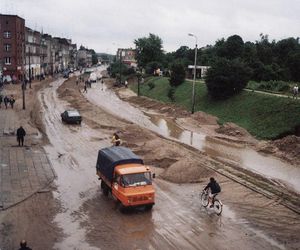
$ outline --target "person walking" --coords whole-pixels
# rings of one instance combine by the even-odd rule
[[[19,250],[33,250],[31,248],[27,247],[27,242],[24,240],[23,239],[20,243],[20,247]]]
[[[1,108],[3,100],[3,98],[1,94],[0,96],[0,108]]]
[[[20,128],[17,129],[17,138],[18,144],[19,146],[23,146],[24,142],[24,138],[26,134],[26,133],[23,127],[21,125]]]
[[[10,104],[12,109],[13,109],[15,101],[14,97],[12,95],[10,99],[9,98],[9,102]]]
[[[6,109],[7,109],[8,101],[9,103],[9,99],[6,95],[4,98],[4,104]]]
[[[84,89],[83,93],[87,93],[87,84],[85,82]]]
[[[293,88],[293,99],[296,98],[296,100],[298,96],[298,92],[299,90],[297,85],[296,84]]]
[[[104,82],[102,78],[101,81],[101,90],[103,91]]]

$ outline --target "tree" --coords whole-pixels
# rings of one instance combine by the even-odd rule
[[[239,36],[238,35],[234,35],[227,38],[225,48],[226,48],[227,56],[228,59],[234,59],[242,56],[244,48],[244,43],[243,39]]]
[[[162,62],[163,58],[162,42],[161,38],[155,35],[150,33],[148,38],[146,37],[140,38],[134,41],[134,42],[136,46],[136,56],[137,62],[139,66],[144,67],[150,62],[155,62],[153,61]]]
[[[247,85],[251,73],[251,69],[244,64],[244,63],[239,60],[230,60],[223,58],[219,58],[216,62],[208,71],[205,81],[207,86],[208,94],[212,97],[216,99],[224,99],[234,95],[240,92]]]
[[[295,53],[291,53],[289,54],[287,59],[287,63],[286,63],[291,73],[292,79],[294,81],[300,81],[300,49],[299,51]]]
[[[96,52],[92,49],[89,50],[89,51],[92,55],[92,64],[94,65],[98,63],[98,58]]]
[[[171,86],[177,87],[178,86],[184,82],[185,78],[185,70],[183,65],[179,63],[174,63],[171,68],[171,76],[169,81]]]

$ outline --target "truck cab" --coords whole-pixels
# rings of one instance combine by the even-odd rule
[[[104,195],[108,195],[110,191],[112,195],[123,207],[132,207],[143,206],[147,209],[151,209],[155,202],[155,191],[152,184],[152,180],[153,176],[149,167],[144,165],[142,159],[137,156],[127,148],[118,146],[111,147],[99,150],[97,164],[97,174],[101,180],[101,185]]]

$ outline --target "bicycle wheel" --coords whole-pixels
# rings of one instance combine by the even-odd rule
[[[222,213],[222,206],[223,206],[221,201],[217,199],[215,199],[214,204],[214,209],[216,214],[219,215]]]
[[[208,193],[204,191],[203,191],[200,198],[201,198],[201,203],[203,207],[207,207],[209,202],[208,197]]]

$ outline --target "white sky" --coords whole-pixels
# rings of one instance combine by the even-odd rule
[[[183,1],[175,0],[80,0],[0,0],[0,14],[16,14],[24,18],[27,26],[40,31],[43,27],[44,33],[69,38],[78,45],[82,44],[99,52],[115,53],[118,47],[134,47],[134,39],[146,36],[151,32],[162,38],[164,51],[174,51],[183,45],[194,47],[195,39],[186,34],[192,33],[198,36],[198,43],[200,47],[210,44],[214,44],[217,39],[235,34],[240,35],[244,41],[258,41],[260,33],[268,34],[270,39],[278,40],[289,37],[300,37],[300,0],[187,0]]]

